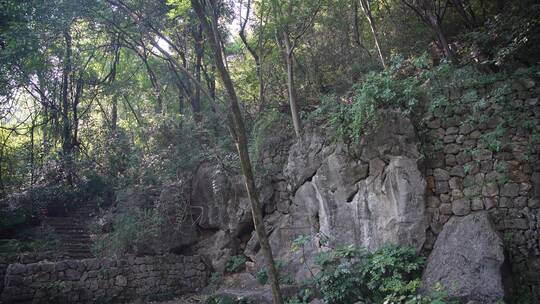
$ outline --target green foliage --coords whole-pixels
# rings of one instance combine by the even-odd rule
[[[483,51],[491,56],[485,59],[486,63],[502,64],[516,59],[527,60],[538,53],[538,36],[534,29],[537,29],[540,25],[540,5],[531,3],[527,3],[527,1],[509,1],[504,11],[488,19],[484,26],[464,35]]]
[[[245,256],[243,255],[235,255],[237,256],[233,256],[226,262],[225,267],[225,271],[229,273],[233,273],[241,271],[245,268],[245,264],[247,260]]]
[[[176,18],[176,17],[185,15],[190,8],[191,8],[191,4],[189,0],[167,0],[166,2],[169,7],[170,5],[170,10],[168,14],[169,18]]]
[[[40,253],[47,252],[52,253],[58,250],[60,242],[54,231],[48,227],[44,227],[46,228],[37,230],[31,228],[21,229],[14,235],[18,238],[0,240],[0,256],[6,256],[10,257],[29,252],[34,253]]]
[[[252,130],[251,142],[250,147],[251,151],[250,152],[252,159],[257,160],[261,157],[261,153],[264,148],[265,141],[268,137],[277,135],[275,131],[279,129],[280,134],[286,134],[286,132],[290,131],[290,123],[288,123],[289,119],[286,115],[275,110],[270,110],[260,115],[258,119],[254,124]]]
[[[226,295],[213,295],[208,298],[205,302],[205,304],[236,304],[239,302],[232,296],[228,295],[224,294]]]
[[[365,131],[376,124],[379,111],[383,109],[398,109],[402,111],[404,115],[411,114],[416,108],[420,99],[421,93],[419,88],[420,82],[418,78],[414,77],[405,77],[400,73],[405,64],[402,58],[396,57],[393,61],[391,67],[381,72],[372,72],[367,75],[363,81],[354,88],[354,94],[350,104],[343,103],[336,107],[328,106],[324,106],[325,110],[329,108],[337,108],[337,110],[330,115],[329,124],[336,133],[338,137],[348,141],[358,141]]]
[[[326,303],[353,303],[360,300],[381,303],[385,302],[398,303],[407,301],[415,297],[421,282],[420,278],[425,259],[417,255],[413,248],[393,246],[385,246],[372,253],[352,246],[346,246],[329,252],[318,254],[316,261],[321,270],[316,279],[320,291]]]
[[[157,293],[145,296],[144,299],[148,302],[161,302],[170,301],[174,299],[175,298],[175,294],[174,293],[169,291],[170,292],[167,292]]]
[[[301,235],[296,238],[293,241],[291,245],[291,249],[294,251],[298,251],[311,241],[311,236],[309,235]]]
[[[294,283],[294,279],[290,273],[286,271],[286,264],[285,262],[280,260],[276,260],[275,262],[275,266],[278,273],[279,278],[278,279],[281,285],[282,284],[292,284]],[[268,276],[267,268],[266,267],[262,267],[255,275],[256,280],[262,285],[265,285],[268,281],[269,277]]]
[[[319,254],[316,258],[316,263],[322,268],[316,280],[319,288],[325,302],[330,304],[345,303],[353,303],[365,297],[363,287],[363,281],[361,269],[367,254],[364,250],[361,250],[353,246],[338,248],[336,250]]]
[[[362,275],[369,291],[368,297],[372,299],[376,302],[390,301],[391,302],[399,302],[416,293],[420,285],[421,270],[426,260],[422,257],[418,256],[413,248],[407,247],[386,246],[379,249],[367,257],[367,262],[362,269]]]
[[[132,209],[124,212],[113,218],[113,231],[100,237],[93,245],[93,253],[99,256],[110,256],[119,257],[127,253],[132,253],[136,251],[137,246],[147,246],[154,243],[159,233],[159,227],[161,219],[153,212],[136,209]]]
[[[219,272],[212,272],[210,276],[209,283],[212,286],[216,286],[220,284],[223,279],[223,274]]]
[[[287,298],[286,304],[308,304],[315,294],[314,290],[311,287],[307,286],[301,286],[298,293],[294,296],[288,299]]]

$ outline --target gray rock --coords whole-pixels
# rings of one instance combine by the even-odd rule
[[[461,198],[461,199],[454,200],[452,203],[452,209],[453,213],[460,216],[469,214],[471,210],[471,207],[470,200],[465,198]]]
[[[444,152],[448,154],[455,154],[459,152],[460,150],[460,149],[459,145],[453,144],[449,144],[444,147]]]
[[[356,222],[357,232],[356,237],[365,248],[374,249],[386,243],[409,245],[420,249],[425,240],[424,203],[423,194],[425,190],[426,183],[419,171],[415,160],[407,158],[398,157],[393,158],[383,174],[384,178],[378,177],[373,180],[367,179],[361,182],[359,186],[359,191],[354,200],[354,212],[357,216]]]
[[[451,169],[450,174],[452,176],[463,177],[465,176],[465,172],[463,166],[459,165],[457,166],[455,166]]]
[[[499,188],[497,184],[493,182],[489,182],[485,184],[482,189],[482,194],[485,196],[489,197],[493,197],[499,194]]]
[[[446,131],[446,135],[450,135],[457,134],[459,132],[459,128],[455,127],[449,127]]]
[[[434,189],[436,194],[440,194],[449,192],[450,191],[449,184],[447,181],[439,181],[435,182],[435,189]]]
[[[524,230],[529,228],[528,222],[527,219],[523,218],[518,218],[516,219],[508,219],[504,220],[504,228],[507,229],[517,229]]]
[[[451,215],[453,213],[452,210],[452,205],[448,203],[442,203],[439,209],[441,214],[446,215]]]
[[[439,283],[447,291],[450,298],[465,302],[474,300],[483,303],[493,303],[504,299],[504,291],[501,270],[504,260],[503,242],[490,220],[487,212],[477,212],[464,217],[453,217],[445,224],[437,239],[433,250],[428,259],[427,265],[423,275],[424,292],[433,291]]]
[[[65,272],[66,279],[68,280],[75,281],[80,279],[81,275],[81,273],[75,270],[71,269],[67,269]]]
[[[450,179],[450,175],[449,175],[448,171],[441,169],[438,168],[434,170],[433,175],[436,181],[447,181]]]
[[[317,252],[323,249],[318,237],[323,235],[329,238],[331,247],[354,244],[372,249],[388,243],[413,246],[419,250],[424,243],[427,226],[425,218],[425,200],[426,182],[418,167],[421,156],[418,150],[419,142],[411,122],[397,111],[383,112],[385,124],[365,136],[359,144],[349,145],[331,143],[315,138],[322,135],[315,133],[307,134],[291,148],[284,175],[291,182],[293,191],[292,202],[287,214],[275,213],[265,217],[271,245],[276,258],[288,262],[287,268],[298,282],[309,275],[309,268],[313,263],[313,258]],[[263,265],[263,257],[257,246],[257,240],[254,235],[248,242],[245,252],[259,267]],[[291,242],[300,235],[311,235],[313,240],[304,247],[304,253],[307,258],[304,263],[300,252],[291,251]]]
[[[439,198],[435,196],[431,196],[427,198],[427,206],[430,208],[437,208],[439,207],[441,203]]]
[[[482,199],[480,198],[474,198],[472,201],[471,206],[471,210],[475,211],[482,210],[484,208],[484,204]]]
[[[535,199],[531,198],[529,199],[528,200],[528,207],[533,208],[540,208],[540,199]]]
[[[519,192],[519,185],[515,183],[507,183],[502,186],[500,190],[500,194],[501,196],[510,197],[514,197],[518,196]]]

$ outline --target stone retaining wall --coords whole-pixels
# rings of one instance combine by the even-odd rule
[[[0,256],[0,294],[1,296],[4,286],[4,277],[6,273],[7,267],[11,264],[15,263],[26,264],[36,263],[40,261],[46,260],[53,261],[57,261],[66,259],[66,257],[59,256],[56,252],[50,252],[46,251],[46,252],[35,253],[13,254],[2,256]]]
[[[146,299],[171,297],[196,290],[205,286],[210,272],[199,256],[188,256],[166,255],[165,256],[143,257],[130,256],[119,260],[107,259],[98,259],[68,260],[57,262],[42,262],[30,264],[12,264],[8,266],[4,281],[4,288],[1,298],[4,304],[13,303],[99,303],[122,302],[142,298]]]
[[[511,267],[514,289],[512,294],[534,294],[534,299],[540,300],[540,106],[537,87],[532,79],[525,77],[518,77],[508,82],[499,82],[481,87],[456,89],[449,93],[449,105],[442,108],[427,119],[426,126],[428,131],[424,137],[427,166],[426,173],[428,184],[427,208],[430,224],[426,249],[431,250],[437,236],[446,222],[453,216],[462,216],[481,210],[488,210],[492,220],[503,236],[508,261]],[[462,101],[467,96],[475,97],[473,102]]]

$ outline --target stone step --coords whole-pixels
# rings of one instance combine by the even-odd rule
[[[86,237],[82,237],[79,235],[75,236],[71,235],[69,236],[63,235],[59,235],[58,238],[61,241],[65,243],[66,242],[92,242],[92,240],[90,238]]]
[[[68,253],[73,254],[91,254],[91,250],[90,248],[80,249],[72,248],[74,249],[70,249],[64,250]]]
[[[75,249],[84,248],[89,248],[91,247],[87,244],[82,244],[70,243],[66,243],[62,245],[64,246],[62,247],[67,248],[71,248]]]

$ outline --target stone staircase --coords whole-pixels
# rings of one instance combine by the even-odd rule
[[[46,216],[43,221],[44,224],[52,228],[53,228],[61,243],[61,250],[65,256],[74,259],[80,259],[93,257],[91,250],[92,242],[90,235],[87,229],[87,224],[90,218],[95,215],[95,211],[91,206],[83,205],[68,213],[68,216]]]

